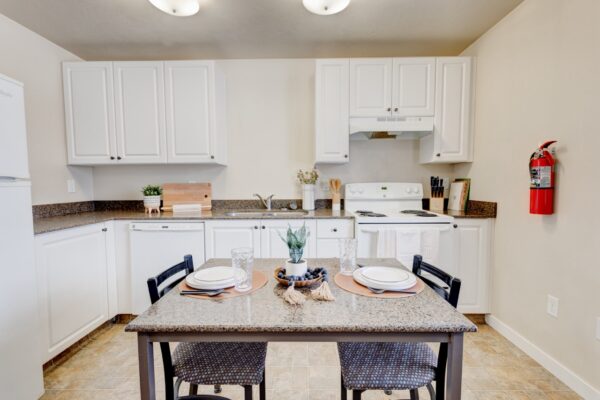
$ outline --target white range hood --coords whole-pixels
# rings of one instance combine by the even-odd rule
[[[396,117],[390,116],[388,117],[354,117],[350,118],[349,124],[351,139],[365,139],[378,138],[382,135],[373,135],[376,133],[387,132],[387,137],[394,136],[397,138],[404,138],[411,139],[421,137],[433,132],[434,126],[434,117]]]

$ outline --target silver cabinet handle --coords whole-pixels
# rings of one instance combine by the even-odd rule
[[[393,109],[395,110],[393,111],[398,112],[399,108],[398,109],[397,107]]]

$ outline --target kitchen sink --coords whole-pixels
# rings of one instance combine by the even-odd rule
[[[275,210],[271,211],[267,210],[261,211],[251,210],[253,211],[237,211],[225,212],[224,215],[230,217],[258,218],[271,217],[287,217],[291,218],[298,217],[302,217],[307,215],[307,211],[281,210]]]

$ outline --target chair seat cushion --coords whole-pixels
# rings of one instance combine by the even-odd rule
[[[437,360],[435,353],[425,343],[338,343],[338,348],[344,385],[348,389],[366,390],[370,389],[389,390],[401,390],[414,389],[425,386],[435,380],[435,371]]]
[[[204,385],[226,384],[235,385],[255,385],[260,383],[263,378],[267,348],[267,343],[211,342],[213,343],[182,343],[177,346],[173,354],[173,361],[174,375],[189,383]]]

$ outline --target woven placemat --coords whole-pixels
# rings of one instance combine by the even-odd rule
[[[255,292],[265,286],[268,280],[267,276],[263,272],[254,270],[253,273],[253,285],[251,289],[247,291],[243,292],[239,292],[234,289],[234,287],[226,288],[224,293],[212,297],[199,295],[187,295],[184,297],[188,297],[207,300],[220,300],[232,298],[247,295]],[[195,289],[186,284],[188,283],[184,280],[178,285],[180,290],[193,290]]]
[[[376,294],[372,292],[366,287],[356,282],[351,275],[344,275],[338,272],[334,278],[335,283],[341,288],[351,293],[368,297],[381,298],[400,298],[413,296],[421,292],[426,287],[423,281],[417,277],[417,282],[413,287],[405,289],[407,290],[417,292],[414,294],[391,292],[385,292],[381,294]]]

